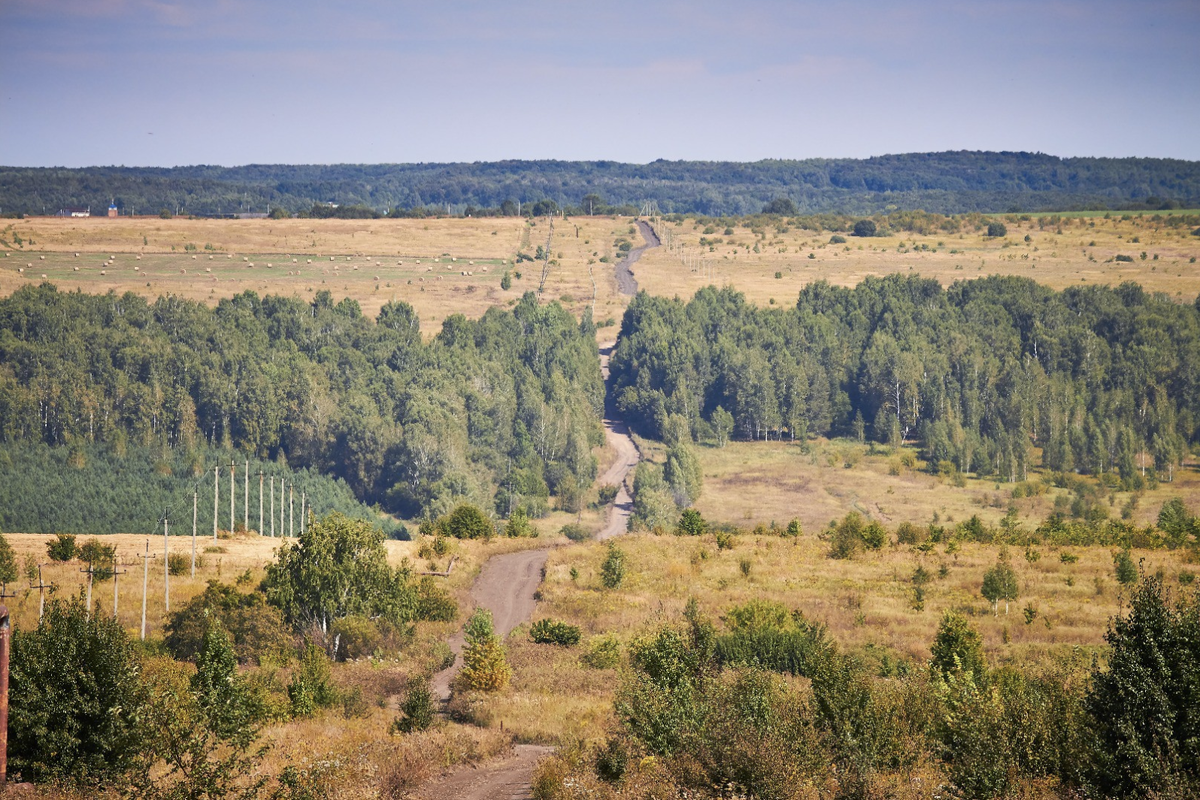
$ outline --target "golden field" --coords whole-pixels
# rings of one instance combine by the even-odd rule
[[[802,287],[820,279],[841,286],[854,286],[868,276],[902,273],[937,279],[944,287],[957,280],[1000,274],[1026,277],[1056,289],[1079,285],[1116,285],[1129,280],[1190,303],[1200,291],[1200,238],[1191,235],[1192,226],[1171,227],[1153,220],[1153,212],[1128,216],[1115,212],[1110,216],[1065,216],[1041,225],[1038,217],[999,215],[983,219],[981,227],[965,224],[961,232],[921,234],[899,231],[880,237],[860,238],[844,233],[845,243],[829,243],[833,234],[772,223],[753,228],[737,223],[727,235],[723,223],[685,219],[680,223],[658,220],[659,237],[673,246],[648,251],[634,270],[640,287],[653,294],[689,298],[699,288],[711,284],[734,287],[757,305],[791,305]],[[989,219],[1001,220],[1007,227],[1007,236],[998,239],[985,236]],[[1112,260],[1117,255],[1131,256],[1132,263]],[[701,245],[701,239],[721,243]]]

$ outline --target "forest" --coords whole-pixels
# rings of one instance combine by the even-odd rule
[[[0,167],[0,214],[53,214],[65,206],[90,207],[99,214],[113,201],[122,213],[214,215],[247,212],[313,213],[334,204],[364,213],[407,215],[414,213],[534,213],[535,204],[583,213],[632,213],[651,200],[665,213],[736,215],[760,213],[776,199],[787,198],[797,213],[881,214],[897,210],[921,210],[946,214],[1079,209],[1157,209],[1200,205],[1200,163],[1179,160],[1135,158],[1060,158],[1039,153],[962,151],[889,155],[864,159],[767,160],[750,163],[658,160],[645,165],[602,161],[513,161],[433,164],[192,166],[171,168],[101,166],[75,169]]]
[[[406,303],[389,302],[374,321],[364,316],[355,301],[320,292],[312,302],[245,292],[211,307],[167,295],[151,302],[134,295],[64,293],[47,283],[23,288],[0,302],[0,441],[5,469],[57,471],[58,465],[117,464],[130,459],[144,462],[132,472],[200,476],[210,447],[245,458],[271,462],[265,471],[307,470],[345,482],[357,500],[405,517],[442,514],[465,500],[506,515],[518,507],[533,517],[546,514],[553,493],[561,505],[574,507],[595,478],[596,464],[590,450],[602,441],[603,389],[590,318],[580,323],[556,303],[542,305],[529,293],[510,310],[490,309],[479,321],[451,315],[433,340],[423,341],[416,313]],[[318,491],[327,508],[363,516],[333,485]],[[31,499],[6,508],[6,514],[40,513]],[[5,525],[28,527],[26,522],[6,518]],[[306,473],[315,490],[318,476]]]
[[[801,291],[793,309],[757,308],[732,289],[703,288],[689,303],[639,293],[626,311],[612,362],[611,396],[633,429],[651,438],[708,440],[719,445],[729,439],[804,438],[809,435],[842,435],[888,443],[917,442],[931,468],[946,473],[975,473],[1006,481],[1024,481],[1035,447],[1042,449],[1042,466],[1052,471],[1113,476],[1128,488],[1140,488],[1146,480],[1169,480],[1200,430],[1200,307],[1145,293],[1138,285],[1071,288],[1060,293],[1019,277],[998,277],[958,282],[944,289],[935,280],[894,275],[866,279],[852,290],[817,281]]]

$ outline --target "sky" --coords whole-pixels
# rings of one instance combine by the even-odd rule
[[[1059,156],[1160,157],[1200,160],[1200,3],[1195,0],[933,0],[921,3],[880,0],[745,0],[741,2],[456,0],[0,0],[0,166],[144,166],[482,161],[513,159],[611,160],[640,163],[661,159],[752,161],[767,158],[830,158],[963,149],[1043,152]]]

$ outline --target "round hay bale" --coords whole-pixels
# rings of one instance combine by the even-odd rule
[[[72,268],[75,271],[79,271],[79,267],[77,266],[76,266]]]

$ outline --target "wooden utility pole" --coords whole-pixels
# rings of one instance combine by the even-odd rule
[[[274,476],[271,476],[269,485],[270,495],[270,534],[273,539],[275,536],[275,506],[274,483]]]
[[[214,466],[214,505],[213,528],[213,542],[217,541],[218,537],[218,516],[219,474],[220,466]]]
[[[248,460],[246,460],[244,470],[244,528],[248,533],[249,529],[248,521],[249,521],[248,513],[249,505],[249,479]]]
[[[197,528],[197,523],[198,493],[194,491],[193,516],[192,556],[191,563],[191,578],[194,579],[196,570]]]
[[[292,483],[289,488],[288,505],[288,538],[294,538],[294,518],[293,514],[294,506],[294,483]]]
[[[157,556],[149,554],[149,541],[147,538],[145,546],[145,554],[140,556],[143,560],[144,569],[143,596],[141,623],[141,639],[144,640],[146,635],[147,605],[148,587],[148,564],[150,559]]]
[[[35,586],[31,585],[31,589],[35,588],[39,590],[39,626],[43,620],[44,612],[45,589],[53,585],[45,584],[42,575],[42,564],[38,564],[38,584]]]
[[[164,589],[165,609],[168,614],[170,610],[170,604],[169,581],[170,576],[169,569],[169,540],[168,521],[165,514],[163,519],[164,535]]]
[[[264,475],[260,468],[260,477],[259,510],[259,521],[258,530],[260,537],[264,529],[264,518],[263,491]]]

